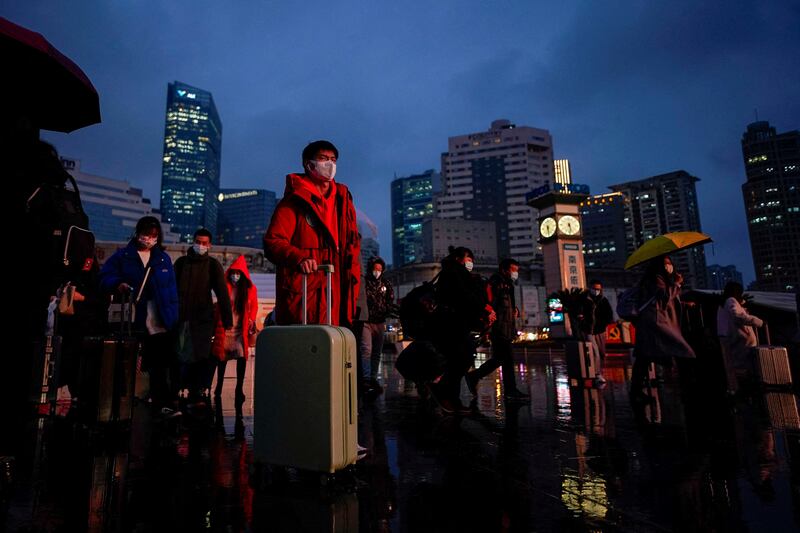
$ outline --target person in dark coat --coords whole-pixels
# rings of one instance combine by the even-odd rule
[[[515,301],[514,284],[519,274],[519,263],[512,258],[502,260],[499,266],[499,271],[491,276],[488,286],[488,301],[497,318],[491,328],[490,337],[492,348],[492,358],[474,371],[467,373],[465,380],[470,391],[476,396],[478,381],[498,368],[502,366],[502,372],[504,391],[504,400],[509,401],[525,401],[529,400],[529,395],[518,390],[516,385],[512,353],[512,342],[517,336],[516,319],[519,314]]]
[[[472,274],[474,262],[472,251],[464,247],[452,248],[449,255],[442,260],[442,269],[437,282],[437,292],[438,304],[434,319],[436,323],[432,340],[437,349],[444,355],[446,362],[445,372],[437,382],[429,384],[431,395],[445,413],[466,414],[470,411],[460,402],[460,382],[472,364],[475,344],[471,331],[482,331],[484,327],[494,322],[496,315],[487,302],[485,289],[480,279]]]
[[[170,369],[174,364],[174,330],[178,320],[178,295],[172,261],[162,247],[163,235],[160,222],[155,217],[145,216],[137,222],[135,236],[125,248],[120,249],[105,262],[100,273],[100,285],[104,293],[119,296],[126,293],[135,298],[141,289],[148,266],[150,271],[136,307],[134,326],[142,342],[143,368],[150,373],[151,396],[154,408],[161,409],[161,414],[168,416],[178,414],[170,385]]]
[[[680,371],[681,361],[695,358],[695,353],[682,335],[680,319],[682,310],[680,296],[683,276],[675,270],[669,256],[660,256],[649,261],[640,284],[642,291],[642,301],[647,304],[641,311],[635,323],[636,335],[634,354],[635,359],[632,371],[631,384],[631,396],[635,401],[645,395],[642,391],[650,362],[670,367],[674,359],[678,361]]]
[[[369,258],[360,295],[358,308],[360,332],[359,339],[359,348],[361,368],[361,388],[360,392],[368,397],[373,397],[383,391],[377,380],[377,375],[382,353],[387,319],[394,311],[394,291],[390,282],[383,277],[386,262],[378,256]]]
[[[614,321],[613,311],[608,300],[603,294],[603,287],[600,280],[594,279],[589,282],[589,290],[584,302],[581,317],[581,328],[587,340],[593,344],[598,355],[598,365],[596,381],[602,384],[607,382],[602,374],[606,355],[607,326]]]
[[[185,255],[176,260],[175,267],[179,298],[179,335],[189,335],[191,344],[191,353],[178,354],[181,361],[181,373],[184,379],[183,386],[192,398],[208,397],[210,386],[216,366],[215,362],[210,359],[212,343],[215,332],[215,308],[212,298],[212,290],[219,304],[219,312],[223,327],[229,331],[233,326],[230,298],[222,265],[208,253],[212,245],[212,237],[209,230],[202,228],[195,232],[193,245]]]

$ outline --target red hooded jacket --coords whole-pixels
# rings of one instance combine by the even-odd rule
[[[240,255],[225,272],[225,278],[231,305],[235,305],[233,293],[233,287],[229,279],[229,276],[232,270],[238,270],[250,281],[244,313],[242,318],[244,357],[248,357],[249,340],[248,329],[251,322],[255,323],[259,308],[257,289],[252,282],[244,255]],[[212,346],[212,354],[221,360],[225,359],[224,345],[225,335],[225,330],[217,302],[215,312],[215,322],[216,324],[214,338]]]
[[[275,320],[281,325],[302,323],[302,275],[298,266],[304,259],[313,258],[319,264],[334,264],[334,272],[332,276],[332,324],[348,326],[352,324],[360,282],[360,240],[352,197],[346,186],[334,182],[338,244],[337,248],[332,230],[325,225],[322,213],[322,198],[299,181],[310,179],[303,175],[291,174],[287,176],[284,196],[277,206],[264,237],[264,246],[266,258],[277,266]],[[308,276],[308,324],[327,323],[326,308],[325,275],[319,271]]]

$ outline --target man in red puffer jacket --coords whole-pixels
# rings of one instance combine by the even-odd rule
[[[318,266],[324,264],[334,264],[332,279],[332,324],[348,327],[352,325],[360,281],[360,240],[352,197],[347,187],[334,181],[338,151],[332,143],[321,140],[310,143],[302,152],[303,174],[288,174],[284,196],[276,208],[264,237],[265,256],[277,266],[275,320],[280,325],[302,323],[302,274],[314,273]],[[308,324],[327,323],[325,277],[322,273],[308,276]]]

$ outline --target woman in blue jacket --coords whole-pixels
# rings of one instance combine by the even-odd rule
[[[150,271],[136,307],[134,328],[142,343],[143,368],[149,372],[151,380],[150,387],[154,407],[167,416],[176,412],[174,398],[169,386],[169,369],[175,364],[173,335],[178,316],[178,300],[176,280],[171,259],[162,246],[163,235],[160,223],[155,217],[145,216],[137,222],[135,235],[125,248],[121,248],[106,261],[100,272],[101,290],[118,298],[127,293],[135,300],[139,294],[148,266]]]

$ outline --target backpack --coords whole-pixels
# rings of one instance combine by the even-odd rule
[[[41,183],[33,192],[26,202],[26,222],[33,238],[40,243],[48,270],[53,273],[59,283],[75,279],[81,272],[89,272],[93,266],[95,255],[95,236],[88,228],[89,224],[88,217],[83,209],[77,184],[73,177],[67,174],[74,190],[70,190],[66,186],[49,183]]]
[[[655,299],[655,295],[642,304],[643,291],[640,285],[636,285],[622,293],[618,298],[616,309],[618,316],[624,320],[634,322],[641,314]]]
[[[399,316],[405,338],[417,339],[424,336],[438,305],[438,298],[436,281],[440,275],[438,274],[431,280],[425,282],[421,285],[414,288],[400,301]]]

